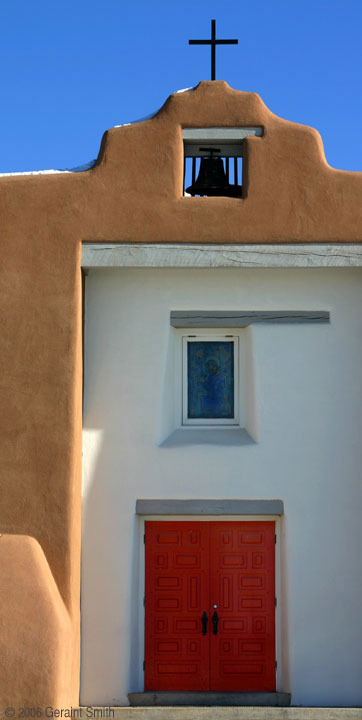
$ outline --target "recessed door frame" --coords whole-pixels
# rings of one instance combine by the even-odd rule
[[[139,569],[138,625],[139,629],[138,648],[138,691],[144,691],[144,676],[143,663],[145,655],[145,609],[144,605],[145,587],[145,547],[144,543],[145,521],[161,521],[173,522],[194,521],[231,522],[274,521],[277,541],[275,547],[275,587],[277,602],[275,613],[276,660],[277,664],[276,671],[276,692],[285,690],[287,668],[283,667],[283,661],[282,646],[283,642],[282,633],[282,618],[285,614],[281,594],[281,541],[282,517],[275,515],[207,515],[203,516],[189,515],[167,515],[161,517],[156,515],[139,516],[139,546],[140,550]]]

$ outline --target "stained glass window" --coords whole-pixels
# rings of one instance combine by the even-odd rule
[[[187,412],[183,415],[186,422],[194,421],[202,424],[202,421],[220,422],[235,422],[235,340],[222,339],[218,338],[207,340],[200,337],[192,340],[187,338],[184,359],[187,364],[186,382],[187,386],[184,390],[184,398],[187,404]]]

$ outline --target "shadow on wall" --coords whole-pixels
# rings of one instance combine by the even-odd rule
[[[91,471],[85,470],[87,481],[83,499],[82,542],[82,594],[81,678],[80,701],[82,705],[128,705],[127,695],[115,692],[115,688],[138,687],[137,676],[139,659],[138,614],[139,581],[139,540],[134,509],[125,504],[122,489],[126,468],[112,466],[113,432],[91,430],[84,428],[84,437],[92,435],[92,457],[98,455]],[[124,552],[125,537],[129,538],[129,552]]]

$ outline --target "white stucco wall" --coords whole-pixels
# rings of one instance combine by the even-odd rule
[[[86,280],[85,374],[82,587],[82,651],[81,704],[127,704],[127,692],[142,690],[143,632],[142,612],[143,584],[141,521],[135,514],[135,498],[282,498],[286,515],[278,522],[278,689],[292,692],[293,705],[362,705],[362,574],[361,569],[362,523],[361,469],[362,465],[362,271],[358,269],[123,269],[91,270]],[[259,441],[246,445],[194,445],[170,448],[159,446],[174,423],[173,394],[175,331],[169,326],[170,309],[330,310],[330,325],[253,325],[247,331],[247,373],[246,412],[251,433]]]

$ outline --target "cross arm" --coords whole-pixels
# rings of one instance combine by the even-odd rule
[[[219,39],[218,41],[217,39],[213,41],[216,44],[238,44],[238,39],[229,39],[223,40]]]
[[[236,39],[228,39],[224,40],[220,39],[212,40],[205,40],[207,39],[201,40],[192,39],[188,41],[190,45],[196,45],[196,44],[200,45],[221,44],[238,44],[238,40]]]

